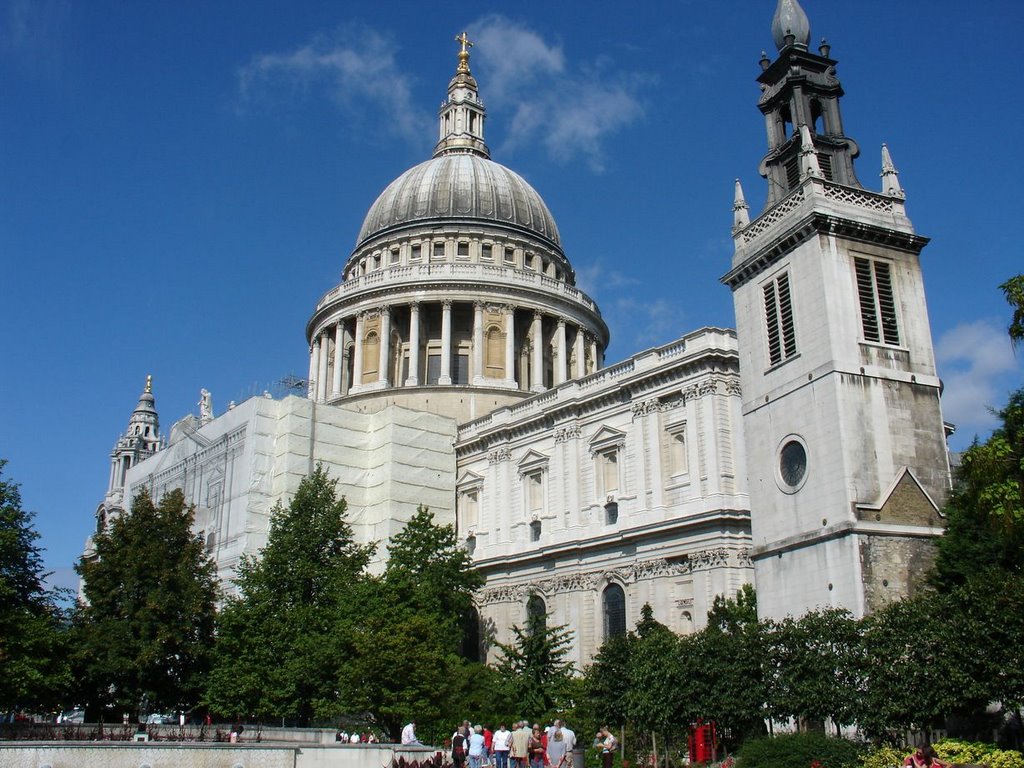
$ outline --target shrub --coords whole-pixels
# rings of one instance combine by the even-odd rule
[[[993,768],[1024,768],[1024,755],[1020,752],[1012,750],[1001,750],[991,744],[964,741],[956,739],[944,739],[933,745],[937,755],[942,762],[961,764],[985,764]]]
[[[908,748],[898,748],[890,746],[881,746],[870,751],[860,757],[860,764],[862,768],[892,768],[895,766],[901,766],[904,760],[912,751]]]
[[[810,768],[815,762],[822,768],[859,768],[858,758],[863,750],[859,745],[845,739],[830,737],[820,733],[800,733],[750,740],[743,745],[737,757],[737,768]]]

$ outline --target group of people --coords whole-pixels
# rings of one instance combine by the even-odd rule
[[[377,735],[372,732],[367,732],[361,733],[354,731],[350,733],[340,728],[335,737],[337,742],[357,744],[360,743],[378,743]]]
[[[512,724],[511,731],[503,722],[495,732],[485,725],[472,725],[465,720],[452,736],[452,760],[456,768],[463,768],[468,761],[469,768],[533,768],[573,768],[573,750],[576,744],[576,734],[559,719],[544,728],[537,724],[530,725],[529,721],[523,720]]]

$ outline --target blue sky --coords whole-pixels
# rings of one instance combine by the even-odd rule
[[[106,487],[110,451],[151,372],[163,429],[196,408],[201,386],[213,392],[215,411],[307,369],[304,325],[319,296],[336,284],[366,210],[387,183],[431,152],[437,110],[456,62],[454,35],[466,28],[475,42],[472,65],[488,110],[487,137],[494,159],[517,170],[539,190],[554,214],[581,286],[597,299],[612,331],[609,362],[705,325],[733,326],[731,295],[717,280],[730,266],[732,181],[739,176],[755,213],[766,197],[756,166],[766,150],[764,122],[756,108],[759,52],[775,54],[769,29],[775,0],[514,3],[167,2],[0,0],[0,453],[36,519],[48,565],[66,583]],[[1005,339],[1009,312],[996,285],[1024,268],[1016,227],[1022,161],[1020,84],[1024,6],[1012,1],[868,0],[846,3],[804,0],[815,42],[827,36],[847,95],[842,104],[846,130],[863,148],[856,168],[865,187],[878,189],[881,142],[888,143],[908,196],[907,209],[919,232],[934,239],[922,255],[930,314],[944,391],[944,415],[959,426],[954,448],[992,429],[991,413],[1023,379],[1024,365]]]

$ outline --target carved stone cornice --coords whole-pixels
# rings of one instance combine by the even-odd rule
[[[566,442],[571,439],[576,439],[581,437],[581,427],[577,424],[573,424],[555,429],[553,435],[556,444]]]
[[[488,452],[487,457],[489,465],[510,460],[512,456],[511,449],[507,446],[501,446]]]

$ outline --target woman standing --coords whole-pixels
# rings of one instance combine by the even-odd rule
[[[468,755],[470,768],[482,768],[483,761],[485,756],[485,740],[482,731],[482,727],[478,724],[474,728],[469,737]]]

